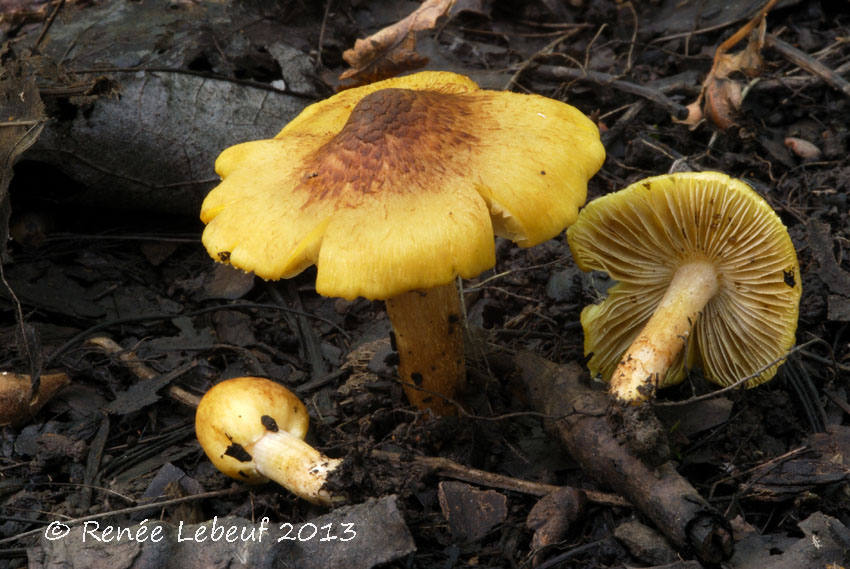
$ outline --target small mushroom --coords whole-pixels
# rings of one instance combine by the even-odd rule
[[[202,398],[197,409],[195,423],[196,435],[207,456],[220,471],[233,478],[255,484],[264,483],[271,479],[302,498],[318,505],[330,505],[345,498],[330,494],[324,487],[328,474],[341,465],[341,460],[326,457],[303,440],[308,431],[309,419],[306,407],[296,396],[282,385],[267,379],[255,377],[241,377],[223,381],[212,387]]]
[[[794,344],[801,290],[800,275],[795,249],[784,225],[767,203],[745,183],[718,172],[688,172],[647,178],[589,203],[568,232],[568,243],[580,269],[606,271],[616,282],[602,303],[585,307],[581,316],[590,371],[610,381],[610,390],[618,401],[639,404],[654,394],[655,389],[681,382],[688,368],[700,364],[707,380],[725,386],[747,377],[746,387],[753,387],[772,378],[788,349]]]
[[[0,427],[8,425],[17,426],[21,425],[32,418],[59,390],[70,383],[69,377],[64,372],[47,373],[40,376],[37,392],[32,397],[32,379],[30,375],[14,373],[3,371],[0,375]]]
[[[308,107],[273,139],[244,143],[225,150],[215,164],[222,181],[208,196],[202,205],[203,242],[212,257],[268,279],[291,278],[313,264],[317,265],[316,290],[327,297],[385,299],[399,354],[399,374],[409,399],[421,408],[429,408],[439,414],[453,414],[456,408],[445,400],[455,398],[465,382],[460,302],[455,280],[474,277],[495,265],[494,234],[508,237],[525,248],[554,237],[574,221],[586,197],[587,180],[600,168],[605,156],[596,125],[572,106],[540,96],[482,90],[467,77],[445,72],[424,72],[348,90]]]

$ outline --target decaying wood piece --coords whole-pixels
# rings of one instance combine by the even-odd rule
[[[582,518],[585,510],[586,499],[579,489],[568,487],[561,487],[540,499],[531,510],[526,519],[526,527],[534,532],[531,543],[532,549],[532,567],[536,567],[542,563],[545,558],[546,550],[549,546],[553,546],[564,539],[571,527]]]
[[[610,400],[604,391],[594,391],[582,383],[581,379],[585,374],[578,364],[557,365],[527,351],[517,355],[517,365],[533,406],[540,412],[559,419],[549,421],[548,428],[561,439],[573,457],[587,473],[599,482],[620,493],[645,514],[677,549],[692,552],[704,562],[718,563],[731,557],[733,550],[731,526],[723,516],[703,499],[687,480],[680,476],[670,462],[651,468],[630,453],[612,434],[605,414]]]

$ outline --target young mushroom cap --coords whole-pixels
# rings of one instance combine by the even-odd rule
[[[585,334],[585,354],[593,354],[588,363],[591,372],[608,381],[623,362],[639,352],[632,344],[665,300],[667,313],[675,312],[668,295],[671,284],[689,278],[693,284],[674,301],[698,307],[675,335],[667,371],[654,379],[659,388],[680,382],[689,367],[700,365],[707,379],[722,386],[752,376],[745,386],[752,387],[773,377],[783,356],[794,343],[801,287],[796,251],[782,222],[762,197],[741,181],[717,172],[671,174],[643,179],[618,192],[594,200],[584,208],[577,222],[568,230],[568,244],[579,267],[584,271],[597,270],[606,272],[618,283],[609,289],[607,298],[599,304],[587,306],[580,315]],[[653,344],[649,349],[661,352],[666,347]]]
[[[328,297],[386,299],[407,291],[445,285],[458,276],[470,278],[495,265],[494,234],[507,236],[525,248],[552,238],[573,222],[586,198],[586,182],[601,166],[605,154],[595,125],[576,108],[541,96],[482,90],[467,77],[445,72],[424,72],[348,90],[308,107],[273,139],[244,143],[225,150],[215,164],[222,181],[205,199],[200,218],[207,224],[202,240],[212,257],[268,279],[291,278],[315,263],[317,267],[316,291]]]
[[[240,377],[223,381],[212,387],[201,400],[197,409],[195,422],[196,436],[209,459],[223,473],[238,480],[256,484],[274,480],[295,494],[315,504],[328,505],[338,500],[323,489],[328,473],[336,468],[342,461],[326,457],[303,441],[310,425],[306,407],[296,396],[282,385],[267,379],[255,377]]]

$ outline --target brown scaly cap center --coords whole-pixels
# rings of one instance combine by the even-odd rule
[[[349,205],[355,205],[366,195],[378,192],[412,192],[427,187],[427,182],[434,174],[460,168],[469,149],[479,139],[465,131],[469,109],[468,99],[455,94],[399,89],[382,89],[366,96],[354,107],[348,120],[338,134],[317,151],[305,166],[300,188],[311,193],[309,201],[341,198]]]

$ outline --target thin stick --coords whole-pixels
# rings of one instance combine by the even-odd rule
[[[50,14],[47,19],[34,45],[35,48],[38,48],[42,42],[57,16],[59,12],[65,4],[65,0],[59,0],[59,1],[54,9]]]
[[[440,475],[486,486],[537,496],[544,496],[563,487],[561,486],[529,481],[468,467],[443,457],[415,456],[411,460],[417,464],[427,467],[435,471]],[[593,490],[577,489],[591,502],[602,505],[621,507],[630,507],[631,503],[619,495]],[[399,453],[379,450],[373,450],[370,455],[394,462],[404,462]]]
[[[660,402],[656,401],[654,405],[660,407],[669,407],[687,405],[697,402],[713,398],[733,390],[739,387],[748,381],[757,377],[766,370],[784,360],[789,356],[820,340],[814,339],[791,349],[782,356],[766,364],[748,376],[739,379],[730,385],[703,395],[680,401],[668,401]]]
[[[728,38],[716,49],[714,59],[714,65],[712,69],[712,74],[718,62],[724,54],[742,40],[748,36],[750,32],[758,26],[766,16],[769,11],[777,4],[779,0],[769,0],[765,6],[761,9],[759,13],[736,32]]]
[[[8,121],[0,122],[0,127],[5,127],[28,126],[32,126],[40,124],[46,121],[42,119],[38,119],[36,120],[22,120]]]
[[[318,40],[317,48],[316,61],[314,67],[315,71],[321,68],[323,64],[322,59],[322,51],[323,49],[327,24],[333,0],[326,0],[325,7]]]
[[[240,303],[236,304],[218,305],[178,314],[161,314],[121,318],[99,323],[77,334],[56,349],[46,358],[45,368],[72,347],[79,343],[90,335],[113,326],[125,324],[164,320],[169,320],[179,316],[190,317],[219,310],[264,309],[276,310],[305,316],[328,324],[337,330],[347,340],[351,339],[350,335],[338,325],[329,320],[314,314],[302,312],[274,304],[256,303]]]
[[[139,360],[135,352],[131,350],[126,350],[110,338],[104,337],[89,338],[86,343],[96,346],[109,355],[115,355],[129,371],[141,380],[146,381],[155,379],[169,375],[176,377],[198,364],[196,361],[189,362],[166,374],[162,375],[156,372]],[[200,401],[200,397],[176,385],[170,385],[166,388],[166,392],[170,398],[180,403],[196,409]]]
[[[687,116],[687,108],[666,97],[661,91],[647,86],[626,81],[609,74],[585,69],[578,69],[561,66],[540,66],[537,71],[554,79],[562,79],[585,80],[603,86],[609,87],[645,98],[667,110],[673,116],[680,118]]]
[[[768,33],[766,37],[766,44],[774,48],[784,57],[796,65],[812,74],[821,78],[828,84],[848,96],[850,96],[850,83],[835,72],[814,58],[777,37]]]
[[[520,64],[503,88],[503,90],[507,91],[513,88],[521,74],[540,57],[551,54],[558,45],[576,33],[577,29],[572,29],[562,33],[556,39],[545,46],[529,58]]]

